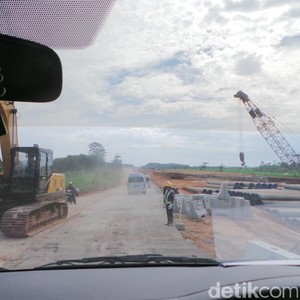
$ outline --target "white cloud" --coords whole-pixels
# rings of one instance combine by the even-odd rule
[[[54,158],[83,153],[88,155],[88,143],[95,141],[101,143],[107,151],[107,161],[111,161],[116,153],[120,154],[124,163],[133,164],[137,166],[141,166],[151,162],[165,162],[163,163],[176,162],[192,165],[201,165],[203,161],[209,162],[210,165],[219,165],[223,163],[227,166],[239,165],[238,152],[238,132],[222,131],[181,129],[146,128],[86,127],[26,127],[20,127],[20,145],[25,146],[30,146],[35,143],[44,148],[51,148],[54,152]],[[277,159],[275,155],[259,134],[255,133],[245,133],[245,152],[248,165],[259,165],[260,161],[271,162]],[[258,149],[256,145],[259,143],[262,145]]]
[[[261,71],[261,58],[253,54],[242,53],[237,55],[239,57],[236,62],[235,69],[237,73],[238,74],[244,76],[251,76],[259,74]]]
[[[246,0],[234,1],[228,0],[225,4],[225,10],[234,11],[243,11],[248,13],[254,11],[256,11],[260,9],[260,1],[256,0]]]
[[[298,35],[290,36],[286,36],[282,38],[279,45],[285,47],[299,47],[300,43],[300,34],[296,34]]]
[[[183,83],[175,74],[169,73],[154,73],[141,77],[129,77],[124,80],[118,87],[117,93],[118,92],[122,95],[130,97],[136,97],[142,99],[146,99],[157,98],[167,102],[169,98],[174,98],[179,99],[183,96],[191,92],[191,87]]]
[[[293,0],[285,0],[284,2],[281,0],[265,0],[264,2],[264,6],[267,7],[281,7],[285,5],[288,5],[295,4],[295,1]]]
[[[300,56],[296,47],[290,47],[298,41],[300,21],[295,15],[299,8],[295,1],[259,0],[227,1],[196,1],[192,0],[182,1],[142,1],[122,0],[117,2],[102,31],[93,46],[85,50],[59,51],[64,70],[64,90],[59,100],[52,103],[39,105],[21,104],[17,105],[21,114],[20,125],[72,126],[79,128],[94,126],[105,128],[117,127],[125,138],[128,132],[128,127],[143,128],[141,135],[130,131],[129,144],[123,139],[110,139],[113,144],[117,144],[131,157],[132,147],[155,149],[165,140],[151,138],[172,128],[182,128],[182,134],[176,140],[177,145],[185,145],[189,130],[193,129],[215,131],[223,130],[236,131],[236,100],[232,95],[242,89],[262,107],[268,109],[295,131],[300,132],[300,124],[295,121],[300,113],[299,101],[300,95],[298,79]],[[257,133],[249,117],[245,115],[245,129]],[[86,142],[94,137],[94,130],[90,136],[88,130],[76,140]],[[201,137],[202,147],[206,140],[210,142],[210,134],[202,130]],[[165,149],[164,158],[172,147],[163,143]],[[218,135],[219,140],[229,149],[229,144]],[[79,137],[79,133],[75,132],[68,139]],[[155,127],[159,131],[146,131]],[[72,151],[80,150],[73,146]],[[120,151],[112,149],[112,153]]]

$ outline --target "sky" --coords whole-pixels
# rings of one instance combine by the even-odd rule
[[[121,155],[123,162],[140,166],[149,162],[174,163],[197,165],[207,162],[211,165],[239,166],[238,152],[244,150],[248,167],[258,165],[262,162],[268,163],[279,162],[278,158],[256,129],[245,109],[233,95],[241,89],[271,116],[275,117],[295,134],[298,140],[300,132],[299,79],[300,57],[300,3],[296,0],[211,0],[188,0],[184,1],[164,0],[117,0],[101,31],[92,46],[82,49],[55,49],[62,61],[64,82],[61,96],[55,102],[39,104],[17,103],[20,145],[38,144],[44,147],[53,149],[55,157],[63,157],[70,154],[88,153],[88,144],[96,140],[106,148],[108,161],[112,160],[116,152]],[[299,142],[286,136],[296,152],[300,151]],[[241,145],[241,127],[244,131]]]

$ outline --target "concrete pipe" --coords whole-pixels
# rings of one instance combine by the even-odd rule
[[[250,200],[251,198],[251,194],[249,193],[244,193],[244,197],[246,200]]]
[[[248,189],[254,189],[255,188],[255,184],[254,183],[250,183],[248,186]]]
[[[269,194],[259,194],[259,199],[263,201],[267,200],[280,201],[300,201],[300,196],[295,195],[291,195]]]
[[[254,194],[254,201],[255,205],[262,205],[263,203],[261,196],[262,195],[256,194]]]
[[[293,190],[300,190],[300,185],[296,184],[282,184],[280,185],[286,189]]]
[[[255,186],[255,189],[262,189],[262,184],[261,183],[257,183]]]

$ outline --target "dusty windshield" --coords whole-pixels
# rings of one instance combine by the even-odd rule
[[[32,268],[59,260],[93,257],[149,254],[166,256],[212,258],[217,260],[300,259],[300,225],[299,106],[298,71],[299,59],[299,4],[295,1],[257,0],[173,1],[146,1],[118,0],[111,2],[111,7],[98,32],[81,47],[76,44],[88,37],[89,23],[77,28],[75,19],[65,17],[65,24],[71,32],[80,31],[75,42],[67,47],[62,47],[48,36],[46,40],[59,56],[63,66],[63,91],[56,101],[40,104],[16,102],[18,127],[18,146],[36,147],[35,172],[31,196],[13,193],[12,176],[19,166],[6,164],[10,155],[3,156],[3,177],[1,183],[1,200],[0,267],[11,269]],[[40,147],[53,150],[53,160],[48,161]],[[6,8],[6,25],[15,13]],[[31,36],[41,41],[47,30]],[[57,31],[62,42],[71,36]],[[20,156],[17,160],[25,171],[24,159]],[[12,146],[3,141],[0,148]],[[29,20],[33,16],[24,13],[23,17]]]

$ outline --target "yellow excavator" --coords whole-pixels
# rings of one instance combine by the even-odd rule
[[[53,154],[52,150],[40,148],[37,144],[30,147],[18,147],[17,122],[17,111],[12,101],[0,101],[0,113],[1,119],[0,138],[3,166],[3,172],[0,176],[0,215],[1,219],[0,228],[3,234],[7,236],[20,237],[24,237],[31,236],[52,226],[62,221],[67,217],[68,211],[68,205],[64,202],[65,196],[64,192],[65,186],[65,175],[52,172],[53,160]]]

